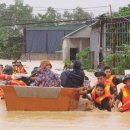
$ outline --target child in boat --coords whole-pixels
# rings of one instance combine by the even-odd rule
[[[126,85],[122,88],[121,89],[118,95],[118,97],[115,103],[115,108],[120,111],[122,112],[130,110],[130,74],[126,74],[128,75],[125,75],[123,79],[123,83]],[[121,101],[122,105],[121,107],[118,107],[118,106]]]
[[[96,86],[87,90],[86,96],[89,100],[94,102],[95,106],[96,107],[100,109],[100,110],[104,110],[111,111],[112,105],[112,98],[111,93],[112,93],[114,92],[110,92],[110,88],[104,87],[106,86],[102,83],[98,83]],[[91,94],[91,98],[89,95],[87,94]],[[84,93],[81,94],[84,95]]]

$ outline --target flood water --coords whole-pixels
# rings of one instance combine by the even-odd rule
[[[103,111],[96,111],[98,110],[92,111],[79,111],[59,112],[37,112],[19,111],[9,112],[5,110],[5,105],[3,100],[0,104],[0,130],[129,130],[130,128],[130,113],[109,112]],[[34,61],[36,62],[25,62],[25,64],[31,66],[30,71],[34,66],[38,66],[39,65],[39,61]],[[58,64],[58,68],[62,66],[58,63],[60,62],[54,62],[52,67],[56,66],[54,69],[57,68],[57,67]],[[95,81],[95,80],[92,76],[94,75],[92,74],[90,75],[88,75],[91,81]],[[6,60],[5,62],[2,61],[2,63],[3,63],[7,64]],[[9,64],[11,64],[11,60],[10,62],[8,61]]]
[[[58,112],[39,112],[19,111],[10,111],[12,112],[5,111],[4,104],[0,106],[0,130],[4,129],[5,130],[68,130],[85,130],[111,130],[113,129],[118,130],[129,130],[130,128],[130,113],[109,112],[105,111],[101,111],[97,110],[93,111],[78,111]]]

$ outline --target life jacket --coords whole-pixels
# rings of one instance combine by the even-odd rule
[[[123,105],[124,104],[128,101],[130,101],[130,91],[129,93],[128,88],[129,87],[125,86],[121,89],[123,95],[122,100]]]
[[[99,104],[101,105],[101,103],[105,98],[109,98],[110,100],[109,101],[109,105],[111,108],[112,104],[112,99],[111,101],[112,97],[110,93],[110,85],[106,85],[104,89],[105,89],[105,93],[101,96],[100,97],[96,97],[96,88],[93,89],[91,95],[94,101]]]
[[[15,69],[16,73],[25,73],[25,71],[24,67],[18,67],[18,65]]]
[[[8,83],[8,85],[13,85],[22,86],[26,86],[28,85],[21,80],[10,80]]]
[[[108,78],[106,78],[105,82],[110,84],[110,85],[114,87],[115,86],[116,86],[113,82],[113,77],[114,79],[115,75],[112,75]]]
[[[128,86],[123,86],[125,87],[121,88],[122,94],[122,104],[124,104],[120,107],[119,108],[120,112],[128,111],[129,110],[130,112],[130,92],[128,90]]]
[[[10,75],[2,74],[1,76],[0,74],[0,79],[1,81],[6,80],[11,80],[12,79],[12,75]]]

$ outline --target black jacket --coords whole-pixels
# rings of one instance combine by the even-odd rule
[[[60,79],[61,79],[61,84],[63,87],[70,88],[78,88],[82,86],[83,86],[84,81],[84,77],[85,75],[83,71],[79,69],[75,69],[71,71],[66,71],[62,72]]]

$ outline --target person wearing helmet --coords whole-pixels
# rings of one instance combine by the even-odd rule
[[[130,74],[127,74],[127,76],[126,74],[122,80],[125,85],[123,85],[125,86],[121,88],[116,101],[115,104],[115,108],[121,112],[124,112],[130,110]],[[118,106],[121,101],[122,105],[121,107],[118,107]]]

